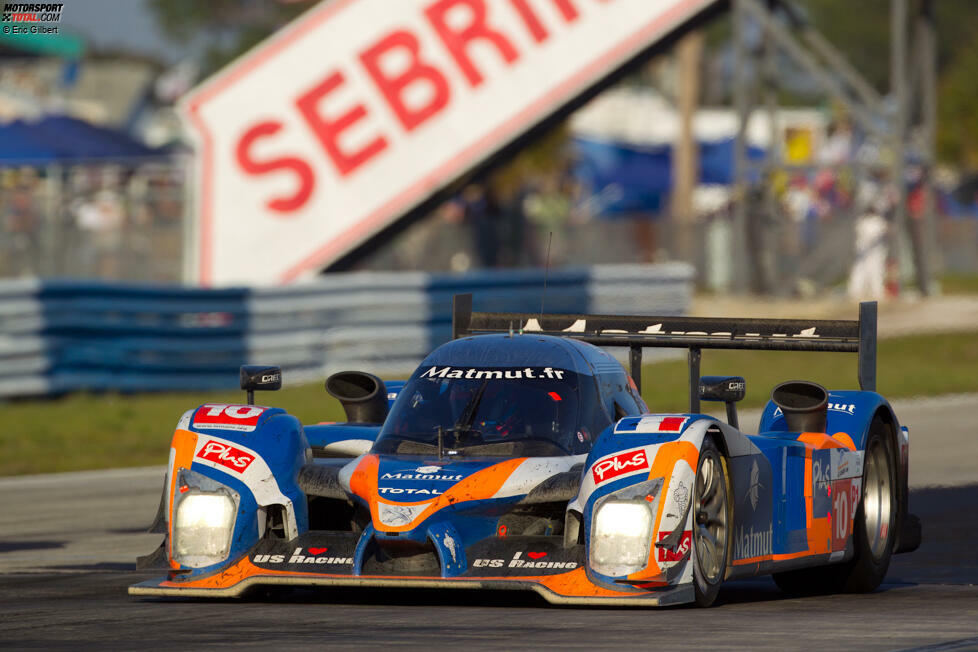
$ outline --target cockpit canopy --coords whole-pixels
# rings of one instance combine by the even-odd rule
[[[440,442],[447,455],[512,456],[574,455],[588,451],[595,436],[611,423],[611,418],[602,407],[594,378],[565,369],[550,367],[497,368],[444,365],[422,365],[400,393],[388,417],[374,448],[375,452],[410,454],[429,454],[437,451]]]

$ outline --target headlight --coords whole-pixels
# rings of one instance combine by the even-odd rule
[[[195,568],[205,567],[222,561],[228,557],[235,519],[236,502],[226,491],[206,492],[192,488],[180,497],[174,518],[172,550],[173,558],[181,564]]]
[[[651,539],[652,514],[646,501],[628,502],[611,500],[599,505],[593,518],[592,533],[590,543],[590,564],[593,569],[605,575],[620,576],[641,570],[647,566]]]

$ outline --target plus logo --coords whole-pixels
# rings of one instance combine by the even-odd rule
[[[197,454],[197,458],[216,463],[238,473],[244,472],[254,460],[254,456],[229,444],[213,440],[208,440]]]

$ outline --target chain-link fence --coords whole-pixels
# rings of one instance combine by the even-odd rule
[[[586,197],[560,203],[555,197],[528,197],[492,215],[468,215],[450,203],[418,222],[356,264],[359,269],[438,271],[457,271],[493,267],[534,267],[684,260],[695,264],[698,287],[719,291],[752,290],[781,295],[805,295],[844,288],[856,255],[856,226],[860,211],[842,204],[809,213],[793,211],[785,203],[765,212],[762,201],[753,204],[761,214],[742,235],[735,227],[733,208],[729,201],[687,223],[671,219],[667,212],[620,215],[611,220],[573,208],[600,203]],[[36,168],[0,168],[0,278],[31,277],[173,282],[184,281],[185,227],[189,196],[186,158],[179,158],[122,165],[93,164]],[[936,227],[937,248],[933,270],[978,275],[978,219],[938,217]],[[914,279],[906,267],[911,259],[905,237],[898,240],[903,269],[887,272],[906,284]],[[533,206],[550,207],[542,213]]]
[[[122,165],[98,163],[36,167],[0,168],[0,278],[45,277],[93,278],[141,281],[177,282],[181,280],[184,249],[183,228],[187,196],[185,162],[179,158]]]

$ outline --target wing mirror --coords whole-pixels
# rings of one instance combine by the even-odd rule
[[[724,402],[726,406],[728,424],[739,429],[739,423],[735,404],[744,398],[746,391],[746,383],[744,377],[732,376],[702,376],[699,381],[698,392],[701,400]]]
[[[282,379],[281,368],[277,366],[261,365],[241,365],[240,370],[240,388],[247,391],[247,401],[248,405],[254,405],[254,391],[272,391],[279,390],[282,385]]]

